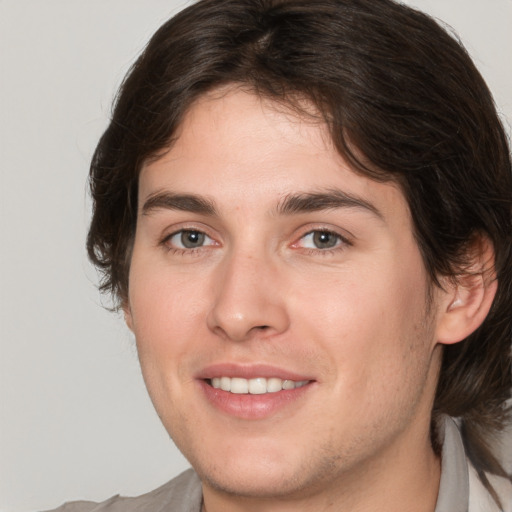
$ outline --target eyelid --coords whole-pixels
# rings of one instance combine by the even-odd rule
[[[356,237],[356,236],[346,229],[330,224],[326,224],[320,223],[318,224],[315,223],[302,226],[295,230],[295,235],[293,237],[296,241],[312,233],[317,232],[322,232],[331,233],[338,236],[346,243],[352,244]]]

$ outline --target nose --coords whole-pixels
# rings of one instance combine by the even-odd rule
[[[223,262],[216,276],[214,298],[207,320],[209,329],[222,337],[235,341],[244,341],[259,335],[267,337],[284,332],[289,327],[289,317],[286,305],[286,293],[282,286],[283,282],[282,276],[276,266],[272,264],[269,257],[244,254],[233,254]]]

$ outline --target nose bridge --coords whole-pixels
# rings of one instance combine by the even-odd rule
[[[223,261],[215,282],[216,289],[214,295],[215,299],[212,305],[208,320],[209,328],[221,333],[230,339],[237,341],[242,341],[263,330],[268,334],[282,332],[288,327],[288,320],[285,297],[280,293],[280,282],[279,273],[275,263],[270,255],[264,249],[252,250],[241,248],[233,248]]]

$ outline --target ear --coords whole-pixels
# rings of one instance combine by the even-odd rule
[[[441,303],[440,315],[437,326],[437,342],[444,344],[453,344],[463,340],[478,328],[486,318],[492,305],[497,289],[497,282],[494,264],[494,249],[490,240],[484,236],[478,236],[474,242],[469,248],[467,256],[468,264],[464,273],[454,278],[446,284]]]
[[[133,332],[133,319],[131,311],[131,309],[127,300],[123,302],[122,306],[125,322],[129,329]]]

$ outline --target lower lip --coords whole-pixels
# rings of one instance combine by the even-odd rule
[[[312,381],[304,386],[290,390],[283,390],[275,393],[255,394],[236,394],[214,388],[204,380],[199,380],[200,387],[209,402],[218,409],[227,414],[241,419],[252,420],[265,419],[277,413],[286,408],[304,396],[311,389]]]

